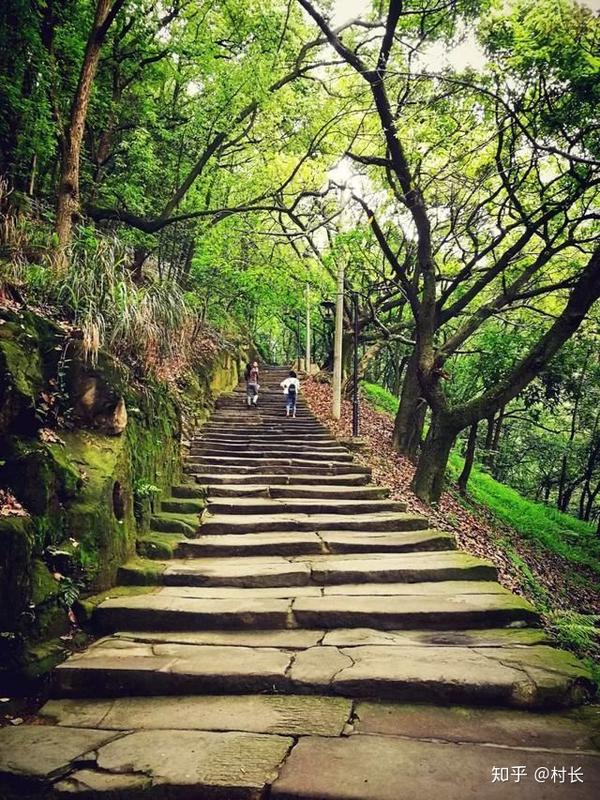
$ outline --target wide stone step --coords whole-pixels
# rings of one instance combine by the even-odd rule
[[[268,443],[253,443],[235,444],[228,442],[217,442],[209,441],[192,445],[187,456],[191,458],[198,456],[215,454],[248,457],[293,457],[297,454],[318,454],[334,458],[339,455],[350,455],[346,449],[326,443],[317,442],[298,446],[294,442],[283,441]]]
[[[193,540],[179,543],[175,553],[180,557],[194,558],[208,556],[257,555],[261,554],[274,555],[293,555],[307,553],[315,554],[328,552],[333,553],[404,552],[455,549],[456,545],[453,536],[436,530],[427,530],[410,533],[378,533],[358,532],[350,534],[337,532],[325,532],[318,534],[310,532],[298,533],[279,532],[255,534],[201,536]]]
[[[227,447],[221,447],[215,448],[206,446],[191,453],[186,457],[187,463],[212,463],[210,459],[217,459],[216,463],[243,463],[247,462],[254,463],[259,460],[263,463],[286,463],[291,459],[290,463],[311,462],[327,462],[332,463],[349,462],[353,460],[353,455],[340,448],[335,450],[331,449],[320,450],[316,449],[304,450],[291,447],[281,447],[271,450],[266,450],[259,447],[237,451]]]
[[[257,497],[279,499],[299,499],[304,498],[310,501],[315,499],[332,500],[363,500],[386,499],[389,494],[389,489],[373,485],[361,487],[336,485],[312,486],[294,485],[284,486],[255,483],[248,485],[227,484],[202,487],[186,485],[182,487],[173,487],[173,495],[178,497],[177,492],[190,492],[187,496],[203,498],[244,498]]]
[[[294,431],[290,431],[284,434],[280,432],[274,433],[269,433],[265,431],[252,433],[244,435],[234,433],[228,427],[227,430],[221,433],[209,431],[191,439],[189,445],[191,449],[196,445],[208,442],[223,444],[229,443],[234,444],[252,445],[256,444],[275,445],[286,442],[301,446],[309,446],[313,445],[340,447],[339,442],[329,434],[322,433],[304,434]]]
[[[370,482],[370,473],[349,473],[341,472],[332,475],[304,473],[300,474],[294,469],[294,474],[284,471],[277,474],[273,473],[269,474],[258,472],[247,472],[243,473],[225,472],[207,474],[190,470],[189,474],[194,478],[196,483],[207,488],[226,486],[254,486],[258,485],[271,486],[317,486],[321,487],[364,486]]]
[[[161,574],[164,585],[193,586],[213,585],[249,587],[267,586],[314,585],[323,586],[348,583],[444,581],[453,580],[495,580],[497,571],[489,562],[466,554],[452,551],[426,551],[394,554],[388,552],[352,553],[325,555],[317,554],[311,557],[274,555],[219,558],[204,557],[169,561]]]
[[[544,645],[511,646],[510,639],[500,647],[419,645],[337,646],[322,644],[294,651],[276,647],[255,647],[177,643],[175,632],[169,637],[176,640],[163,642],[109,638],[92,645],[87,652],[73,656],[56,670],[53,695],[59,697],[86,697],[93,693],[100,697],[188,694],[275,692],[384,698],[446,704],[464,703],[529,708],[549,708],[575,705],[589,695],[592,685],[589,672],[573,655]]]
[[[305,514],[297,512],[295,513],[237,515],[231,514],[208,514],[203,517],[201,530],[201,534],[256,533],[274,531],[394,531],[418,530],[428,528],[428,520],[419,514],[396,512],[375,512],[356,516],[333,513],[329,514]]]
[[[293,466],[281,464],[276,465],[264,463],[259,460],[254,464],[244,463],[213,463],[209,461],[184,465],[184,472],[192,475],[196,474],[227,475],[246,474],[251,476],[276,475],[284,475],[291,479],[304,475],[315,476],[319,475],[326,476],[346,476],[352,474],[361,475],[370,477],[371,473],[370,469],[351,463],[343,463],[331,465],[321,462],[304,462]],[[295,483],[300,481],[291,480]]]
[[[398,501],[383,499],[368,500],[312,498],[256,498],[238,497],[233,499],[210,497],[207,509],[210,514],[232,514],[236,515],[245,514],[253,515],[294,514],[331,514],[356,515],[376,513],[381,511],[394,512],[406,512],[406,503]]]
[[[495,797],[519,798],[528,775],[550,774],[548,764],[568,763],[563,774],[584,776],[584,783],[533,782],[526,795],[533,800],[563,800],[566,793],[573,800],[591,800],[599,795],[600,769],[592,724],[569,715],[505,709],[439,708],[308,695],[284,697],[275,695],[191,696],[149,698],[141,697],[83,701],[51,700],[44,709],[45,718],[61,724],[10,726],[0,731],[0,771],[11,787],[3,796],[8,800],[32,796],[59,797],[79,793],[88,798],[196,798],[298,800],[390,800],[428,796],[432,786],[442,786],[446,800]],[[516,764],[526,765],[527,776],[515,787],[508,783],[490,784],[490,758],[500,774],[512,775]],[[336,731],[343,719],[350,721],[343,736]]]
[[[295,454],[291,455],[285,451],[276,456],[272,455],[249,454],[243,455],[238,454],[232,455],[205,455],[187,456],[186,461],[187,466],[202,465],[235,466],[260,468],[267,467],[284,467],[288,469],[296,467],[345,467],[352,472],[352,463],[353,457],[347,453],[342,455],[334,454],[333,455],[317,453]]]

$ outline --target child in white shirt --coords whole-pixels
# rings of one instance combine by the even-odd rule
[[[294,418],[296,417],[296,409],[297,399],[300,388],[300,383],[295,372],[293,370],[289,372],[289,377],[282,381],[280,385],[283,389],[286,400],[286,416],[289,417],[291,411]]]

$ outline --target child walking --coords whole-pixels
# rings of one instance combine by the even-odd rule
[[[294,370],[289,372],[289,377],[282,381],[280,385],[283,389],[286,400],[286,416],[289,417],[291,411],[293,417],[296,418],[296,411],[297,399],[300,388],[300,383]]]

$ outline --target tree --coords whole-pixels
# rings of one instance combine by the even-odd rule
[[[58,243],[56,265],[59,270],[65,270],[67,261],[67,249],[71,240],[73,222],[80,213],[79,175],[82,144],[86,119],[94,80],[98,66],[101,49],[110,27],[126,0],[97,0],[91,29],[88,37],[80,73],[71,107],[68,124],[61,136],[62,151],[60,175],[57,191],[56,228]]]
[[[525,82],[514,106],[511,102],[511,86],[492,82],[491,88],[467,78],[421,76],[438,96],[440,85],[459,90],[459,107],[475,91],[485,112],[484,123],[491,117],[494,123],[477,126],[493,143],[480,147],[491,155],[494,174],[485,171],[465,182],[469,170],[452,180],[442,181],[456,165],[446,132],[419,150],[422,125],[409,129],[399,121],[399,110],[407,107],[407,96],[415,103],[415,76],[403,66],[390,70],[390,59],[400,23],[415,15],[423,27],[444,13],[437,5],[424,2],[414,6],[391,1],[376,54],[371,54],[364,42],[348,47],[309,0],[298,0],[320,27],[332,47],[369,87],[385,148],[384,154],[365,152],[356,154],[356,161],[382,172],[394,198],[408,211],[416,237],[415,254],[410,274],[388,245],[375,213],[368,215],[375,234],[401,282],[414,319],[416,372],[422,394],[431,409],[431,422],[412,486],[418,495],[428,502],[439,500],[448,454],[458,433],[465,427],[490,416],[526,386],[578,326],[589,309],[581,295],[582,285],[596,298],[596,254],[592,254],[584,268],[578,255],[571,256],[573,268],[565,279],[543,281],[548,265],[575,246],[589,252],[595,215],[592,206],[598,179],[596,159],[579,151],[580,145],[568,140],[565,146],[546,145],[549,96],[536,89],[535,78]],[[524,301],[572,287],[570,299],[552,327],[493,390],[457,409],[450,406],[444,383],[448,377],[444,365],[486,321]],[[433,213],[426,201],[441,184],[445,208],[446,214]],[[550,152],[558,157],[551,164],[550,180],[541,170],[541,159]],[[444,146],[451,159],[440,167],[436,154]],[[523,165],[516,156],[525,143],[529,157]],[[402,98],[393,108],[390,98],[391,89]],[[440,266],[442,259],[451,267],[447,276]],[[477,110],[470,116],[476,130]],[[447,103],[448,90],[441,94],[443,103]],[[564,315],[578,322],[571,327]]]

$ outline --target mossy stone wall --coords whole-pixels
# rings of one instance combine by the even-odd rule
[[[135,553],[136,538],[145,528],[152,501],[159,503],[158,491],[166,494],[181,475],[181,443],[184,433],[208,417],[215,397],[237,384],[244,353],[221,353],[181,385],[171,388],[159,383],[135,381],[128,368],[104,352],[93,365],[86,362],[79,342],[57,324],[34,313],[0,309],[0,488],[9,489],[29,515],[0,517],[0,663],[23,667],[27,652],[39,651],[40,643],[68,629],[69,592],[96,593],[114,585],[119,566]],[[116,431],[111,416],[119,400],[127,409],[126,425]]]

